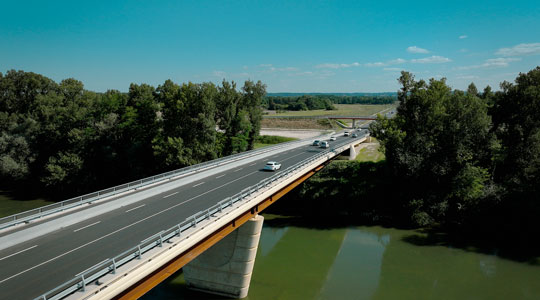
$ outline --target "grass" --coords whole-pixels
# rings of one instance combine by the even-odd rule
[[[298,139],[294,138],[278,136],[262,135],[263,136],[259,136],[254,144],[254,148],[256,149],[265,147],[273,145],[290,141],[296,140]]]
[[[324,116],[336,115],[351,116],[368,116],[377,113],[381,111],[396,106],[391,104],[389,105],[377,105],[355,104],[335,104],[336,110],[322,110],[300,111],[289,111],[282,113],[277,113],[270,116],[279,116],[288,117],[297,116],[301,117]]]
[[[381,152],[379,151],[380,145],[373,137],[372,139],[372,143],[370,143],[366,145],[361,149],[360,150],[358,154],[357,153],[356,161],[367,162],[377,162],[382,160],[385,159],[385,155]]]
[[[47,205],[54,203],[54,202],[44,200],[40,198],[34,199],[17,199],[10,195],[6,192],[0,190],[0,217],[3,217],[11,215],[32,209]]]

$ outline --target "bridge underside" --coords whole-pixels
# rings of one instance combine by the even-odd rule
[[[327,161],[308,172],[274,194],[258,203],[226,225],[222,227],[183,253],[179,255],[162,266],[152,273],[118,295],[113,299],[137,299],[166,279],[175,273],[202,253],[220,241],[232,232],[254,217],[283,196],[322,169],[330,161]]]

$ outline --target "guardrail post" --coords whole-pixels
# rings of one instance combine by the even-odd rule
[[[162,232],[160,232],[159,247],[162,247],[163,241]]]
[[[84,293],[85,289],[85,285],[86,285],[85,283],[84,274],[81,274],[82,286],[82,290]]]
[[[142,252],[141,254],[142,251],[141,250],[140,243],[138,246],[138,253],[137,251],[138,257],[136,258],[141,259]]]
[[[112,274],[116,274],[116,268],[117,270],[115,258],[113,258],[112,261],[113,265]]]
[[[206,217],[209,221],[210,217],[210,209],[207,209],[206,216]]]
[[[181,227],[179,223],[177,226],[178,227],[178,231],[177,236],[180,237],[181,235]]]
[[[194,216],[192,221],[192,225],[195,229],[197,226],[197,221],[195,216]]]
[[[222,204],[220,201],[219,206],[219,212],[222,213],[222,208],[223,210],[222,205]]]

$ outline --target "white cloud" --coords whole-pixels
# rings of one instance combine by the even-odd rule
[[[379,62],[369,63],[363,64],[367,67],[383,67],[387,66],[394,65],[402,64],[408,62],[404,59],[398,58],[385,62]]]
[[[391,65],[402,64],[406,62],[406,60],[405,59],[397,58],[398,59],[391,60],[387,62],[387,65]]]
[[[277,72],[294,71],[298,71],[298,68],[292,67],[285,67],[281,68],[271,67],[268,69],[272,72],[279,71]]]
[[[460,75],[455,78],[459,79],[463,79],[468,80],[480,78],[478,76],[472,75]]]
[[[540,54],[540,43],[532,43],[528,44],[522,43],[510,48],[502,48],[498,50],[495,54],[505,56],[520,56],[533,55]]]
[[[225,78],[227,74],[226,72],[222,71],[213,71],[213,76],[219,77],[221,78]]]
[[[416,46],[411,46],[406,49],[407,51],[407,52],[411,53],[426,54],[431,52],[426,49],[420,48]]]
[[[309,71],[304,71],[306,72],[301,72],[293,74],[290,75],[299,76],[309,76],[314,74],[313,72]]]
[[[478,69],[483,68],[497,68],[510,66],[509,65],[510,62],[519,61],[522,59],[520,58],[497,58],[493,59],[488,59],[482,64],[477,65],[463,66],[455,69],[462,70]]]
[[[365,66],[368,67],[381,67],[386,66],[386,64],[382,62],[377,62],[373,63],[366,63]]]
[[[428,57],[420,59],[413,59],[409,62],[414,63],[423,63],[421,64],[428,63],[444,63],[451,62],[452,60],[448,58],[440,56],[430,56],[432,57]]]
[[[464,39],[468,38],[468,35],[461,35],[460,34],[459,39]]]
[[[361,65],[357,62],[353,62],[355,63],[347,64],[328,63],[326,63],[317,65],[315,68],[321,68],[336,69],[353,67],[357,67]]]

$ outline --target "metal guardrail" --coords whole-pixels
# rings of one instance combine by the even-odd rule
[[[145,186],[161,181],[166,180],[192,172],[195,172],[200,170],[218,166],[237,160],[244,157],[248,157],[275,150],[284,147],[290,146],[294,144],[302,143],[312,138],[299,140],[282,143],[274,146],[261,148],[234,154],[229,156],[171,171],[127,183],[69,199],[12,215],[0,218],[0,229],[2,229],[22,223],[28,222],[32,220],[41,218],[48,215],[59,212],[108,197],[114,196],[128,191],[132,191]],[[322,136],[328,135],[324,133]]]
[[[181,223],[160,232],[144,240],[136,246],[112,258],[99,263],[88,269],[78,274],[72,279],[34,299],[35,300],[56,300],[61,299],[79,290],[84,292],[88,284],[95,282],[105,275],[110,273],[115,274],[118,268],[135,259],[141,259],[142,255],[147,252],[156,247],[160,247],[166,242],[175,237],[181,237],[182,233],[192,228],[196,228],[200,223],[210,219],[223,212],[223,210],[229,207],[233,207],[250,196],[256,193],[261,193],[269,189],[269,185],[275,182],[284,180],[313,162],[320,159],[332,152],[336,153],[336,150],[351,142],[346,141],[333,148],[308,158],[272,176],[265,179],[254,185],[243,190],[236,194],[221,201],[207,209],[194,214]],[[354,140],[360,139],[368,135],[368,133],[364,133]]]

